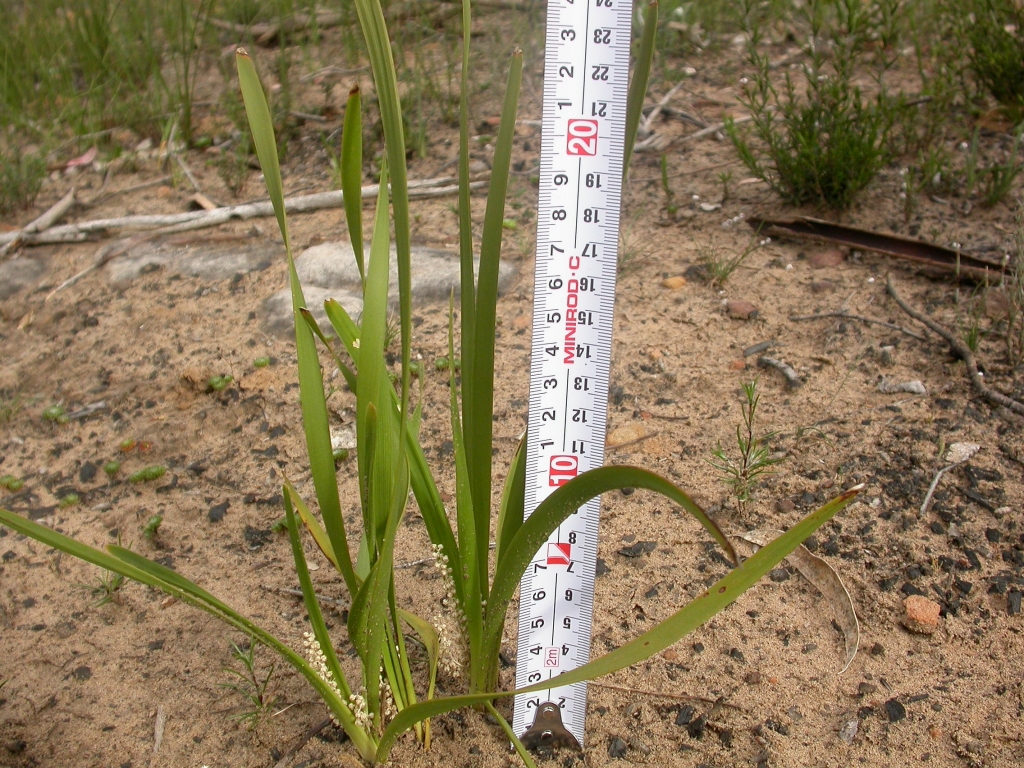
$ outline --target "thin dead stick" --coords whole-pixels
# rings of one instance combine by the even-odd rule
[[[285,768],[292,757],[302,749],[308,741],[314,737],[331,724],[331,718],[326,718],[319,723],[309,728],[286,752],[279,761],[275,764],[274,768]]]
[[[676,142],[686,142],[696,140],[715,133],[725,128],[727,123],[721,122],[707,127],[694,133],[678,138]],[[733,119],[733,124],[740,124],[752,121],[754,118],[753,114]]]
[[[295,589],[276,587],[269,585],[260,585],[265,591],[302,598],[303,594],[301,590]],[[317,599],[324,602],[341,606],[345,608],[349,608],[349,602],[343,601],[328,597],[319,593],[314,593]]]
[[[99,269],[112,259],[125,253],[133,247],[156,237],[156,234],[145,236],[136,236],[115,241],[104,245],[96,252],[92,264],[64,281],[52,290],[44,299],[43,304],[47,302],[56,294],[73,285],[89,274]]]
[[[620,444],[606,447],[606,451],[613,451],[632,446],[641,442],[655,437],[661,433],[659,431],[655,431],[648,434]]]
[[[154,730],[154,740],[153,753],[156,754],[159,750],[163,739],[166,721],[166,715],[163,704],[157,706]]]
[[[1024,416],[1024,404],[990,388],[985,384],[973,353],[965,343],[944,327],[911,307],[898,293],[890,275],[887,280],[887,292],[906,313],[926,326],[945,340],[956,356],[963,360],[972,386],[985,400]]]
[[[667,92],[643,120],[640,127],[640,135],[645,136],[651,133],[651,125],[660,115],[671,99],[683,86],[683,82],[680,82]]]
[[[93,220],[57,227],[24,237],[24,244],[79,242],[85,241],[89,235],[124,229],[143,230],[155,230],[157,235],[216,226],[237,219],[274,216],[273,206],[268,200],[256,203],[246,203],[218,208],[212,211],[194,211],[186,213],[165,215],[142,215]],[[289,198],[284,201],[288,213],[301,213],[341,207],[344,202],[342,191],[338,190]],[[409,198],[441,197],[458,193],[458,186],[453,179],[429,179],[409,182]],[[369,185],[362,188],[362,199],[373,198],[378,195],[378,185]],[[0,246],[15,239],[18,233],[0,234]],[[470,189],[477,189],[487,185],[485,180],[470,183]]]
[[[898,331],[918,340],[927,342],[926,338],[899,325],[866,317],[852,314],[844,310],[838,310],[834,311],[807,315],[791,316],[787,319],[791,321],[803,321],[830,318],[842,318],[856,320],[869,324],[873,324],[883,326]]]
[[[666,178],[677,178],[685,176],[694,175],[704,172],[714,170],[732,165],[738,164],[740,160],[730,160],[719,163],[669,174]],[[634,183],[653,182],[660,182],[664,179],[660,175],[656,177],[649,177],[636,179],[629,180]]]
[[[202,194],[202,190],[198,182],[189,167],[181,156],[182,155],[176,153],[174,157],[179,166],[185,174],[196,193]]]
[[[801,386],[802,382],[797,372],[791,366],[780,360],[765,356],[760,356],[757,361],[758,367],[770,367],[780,372],[785,378],[789,387],[794,389]]]
[[[629,693],[670,699],[684,701],[697,701],[714,705],[719,703],[721,699],[716,699],[694,695],[671,693],[639,689],[611,684],[590,681],[588,685]],[[720,705],[743,711],[743,708],[737,705],[722,701]]]
[[[0,257],[4,256],[9,252],[16,249],[24,240],[28,236],[48,230],[68,212],[76,203],[74,186],[70,191],[47,211],[20,230],[11,233],[10,239],[0,248]]]
[[[166,176],[151,180],[127,187],[123,189],[113,190],[104,194],[100,194],[92,200],[79,203],[85,207],[93,207],[109,200],[116,196],[123,194],[127,194],[149,188],[155,186],[166,184],[172,181],[172,176]]]

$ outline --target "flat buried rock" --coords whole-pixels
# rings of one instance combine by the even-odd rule
[[[314,286],[325,288],[347,288],[359,295],[360,278],[351,244],[343,242],[332,242],[310,247],[296,258],[296,269],[303,287]],[[412,297],[414,301],[448,298],[453,289],[458,297],[460,284],[460,262],[457,254],[441,250],[414,246],[411,250],[411,271]],[[502,262],[499,269],[498,290],[503,293],[510,287],[515,274],[515,268],[507,262]],[[389,297],[392,303],[398,302],[396,251],[392,248],[390,268]]]
[[[21,257],[6,260],[0,263],[0,301],[8,299],[27,287],[36,283],[47,271],[45,261],[38,259]]]
[[[313,285],[303,285],[303,293],[307,306],[324,332],[334,336],[333,331],[324,311],[324,302],[328,299],[335,299],[344,307],[354,322],[358,323],[362,309],[362,299],[354,293],[344,289],[334,289],[318,287]],[[293,338],[294,330],[291,293],[289,288],[284,288],[266,299],[262,305],[263,327],[269,333],[284,338]]]
[[[211,243],[199,241],[189,244],[146,242],[111,260],[106,267],[107,277],[115,287],[125,287],[146,273],[161,267],[170,273],[196,277],[208,280],[221,280],[230,278],[239,273],[244,274],[267,269],[271,264],[284,258],[284,248],[280,243],[261,240]]]

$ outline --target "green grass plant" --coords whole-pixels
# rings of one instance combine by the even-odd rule
[[[524,504],[526,476],[524,440],[508,468],[500,494],[496,493],[493,462],[494,367],[497,289],[510,161],[523,63],[521,51],[511,56],[478,249],[474,244],[469,181],[469,81],[470,3],[463,1],[459,171],[460,285],[458,335],[451,303],[447,359],[461,358],[461,377],[448,365],[456,485],[454,522],[450,520],[421,445],[422,400],[413,404],[411,388],[411,333],[410,218],[406,163],[408,125],[400,100],[396,64],[380,0],[354,0],[370,61],[384,141],[380,186],[365,263],[361,262],[362,206],[346,206],[345,216],[362,278],[363,310],[358,324],[336,300],[325,303],[333,344],[307,307],[293,260],[273,118],[253,61],[244,50],[237,53],[239,80],[255,145],[284,244],[293,305],[300,402],[315,505],[286,480],[282,492],[288,537],[309,623],[302,654],[180,574],[117,545],[101,551],[1,509],[0,522],[47,545],[166,592],[208,612],[272,650],[304,676],[364,761],[385,763],[398,735],[411,729],[424,747],[431,745],[430,718],[461,707],[483,707],[495,717],[528,765],[534,763],[493,703],[498,698],[546,689],[548,680],[517,691],[498,691],[499,654],[508,610],[526,567],[552,532],[586,502],[616,488],[652,489],[689,512],[738,564],[727,536],[684,492],[669,481],[637,467],[608,466],[590,470],[557,489],[526,518]],[[666,648],[725,608],[811,533],[852,500],[857,488],[829,502],[737,567],[698,598],[633,641],[559,678],[559,685],[591,679],[637,663]],[[412,492],[429,537],[455,621],[452,637],[411,611],[404,610],[393,575],[396,539]],[[355,524],[345,523],[331,439],[321,354],[337,367],[355,400],[357,493],[360,513]],[[302,538],[309,535],[338,574],[352,602],[344,629],[355,651],[358,671],[346,675],[336,650],[339,628],[329,631],[311,580]],[[388,366],[389,261],[393,243],[397,261],[401,376],[391,383]],[[454,660],[466,687],[463,695],[436,699],[436,673],[448,645],[463,649]],[[343,135],[341,183],[346,198],[357,200],[363,157]],[[428,655],[426,674],[413,675],[406,635],[414,634]],[[344,131],[362,132],[360,106],[350,101]],[[642,103],[642,96],[633,92],[629,104]],[[648,19],[656,18],[657,5],[647,11]]]
[[[38,154],[30,153],[0,151],[0,215],[8,215],[33,204],[37,196],[46,172],[46,163]]]
[[[232,719],[245,723],[250,730],[258,726],[261,720],[269,714],[279,697],[269,695],[268,690],[276,666],[273,662],[264,674],[258,672],[254,653],[259,643],[251,637],[248,642],[240,646],[231,642],[231,655],[234,662],[241,666],[241,670],[231,667],[226,667],[222,670],[230,677],[228,681],[218,685],[237,694],[244,700],[239,713],[232,715]]]

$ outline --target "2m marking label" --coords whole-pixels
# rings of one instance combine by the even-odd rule
[[[603,465],[617,256],[631,33],[632,0],[548,0],[532,352],[529,434],[527,453],[526,515],[549,495],[581,472]],[[520,735],[532,726],[538,710],[547,702],[557,707],[563,724],[582,746],[585,737],[586,683],[558,687],[556,677],[589,661],[597,548],[599,499],[575,512],[538,551],[521,581],[516,687],[552,680],[551,689],[516,698],[512,728]]]

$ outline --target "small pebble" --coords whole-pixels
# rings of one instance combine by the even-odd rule
[[[790,572],[785,568],[775,568],[768,574],[771,581],[779,583],[786,581],[790,578]]]
[[[663,279],[661,283],[662,286],[671,290],[676,290],[686,285],[687,281],[685,277],[681,276],[674,276]]]
[[[855,719],[845,722],[839,732],[840,739],[848,743],[852,743],[857,735],[859,725],[859,721]]]
[[[885,702],[885,709],[890,723],[894,723],[906,718],[907,713],[904,705],[894,698]]]
[[[730,300],[726,302],[726,309],[729,316],[735,319],[748,320],[757,318],[759,314],[758,308],[750,302],[742,300]]]
[[[807,258],[810,265],[816,269],[835,267],[842,263],[845,258],[845,254],[839,249],[829,249],[821,251],[814,251],[809,254]]]
[[[625,757],[627,752],[627,743],[621,738],[617,736],[611,740],[608,749],[608,754],[610,758],[617,759],[621,759]]]
[[[932,634],[938,628],[941,608],[939,604],[921,595],[910,595],[904,599],[904,615],[902,619],[903,626],[913,633],[922,634]]]
[[[741,359],[735,359],[730,362],[728,366],[730,370],[739,371],[746,369],[746,362]]]
[[[1009,615],[1016,615],[1021,613],[1022,607],[1022,592],[1016,590],[1008,591],[1007,598],[1007,611]]]
[[[789,499],[784,498],[777,501],[775,505],[776,511],[784,514],[792,512],[795,510],[795,504]]]

